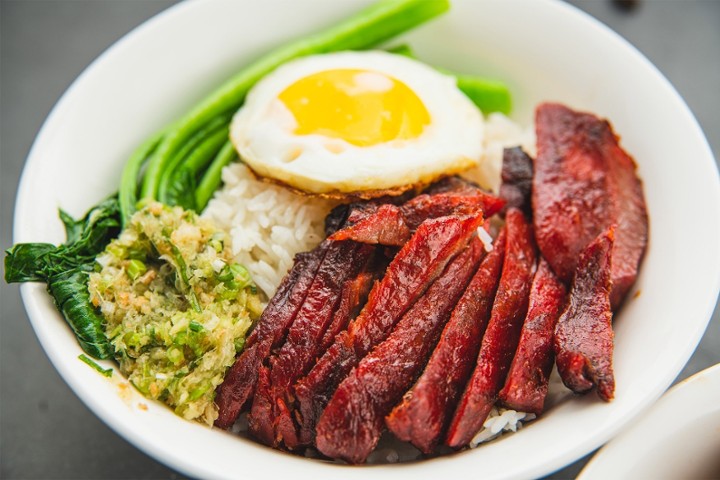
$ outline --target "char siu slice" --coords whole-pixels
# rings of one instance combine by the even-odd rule
[[[599,397],[607,402],[613,399],[615,384],[612,364],[613,346],[612,315],[610,302],[611,274],[611,254],[613,246],[613,229],[611,228],[598,236],[581,254],[570,291],[566,309],[559,318],[555,331],[554,345],[558,370],[566,386],[577,393],[583,393],[596,386]]]
[[[502,386],[517,346],[523,320],[527,311],[530,286],[535,267],[536,251],[531,227],[520,210],[511,207],[506,214],[506,251],[501,278],[493,305],[490,319],[482,341],[475,369],[464,391],[449,427],[446,439],[446,445],[455,448],[466,446],[479,431],[492,407],[497,399],[497,395]]]
[[[339,230],[329,237],[330,241],[353,240],[359,242],[370,244],[379,244],[389,246],[402,246],[410,239],[411,232],[401,209],[397,206],[390,204],[386,204],[381,206],[370,215],[364,218],[360,219],[354,224]]]
[[[356,317],[361,307],[366,303],[369,292],[376,278],[380,278],[385,269],[376,264],[371,266],[368,271],[363,272],[354,279],[348,282],[344,288],[339,305],[333,317],[333,321],[323,337],[322,344],[319,352],[326,352],[332,345],[336,336],[346,329],[350,321]],[[286,448],[293,450],[302,445],[310,445],[314,437],[314,432],[304,428],[293,420],[292,425],[292,431],[289,430],[289,421],[278,427],[278,434],[283,438]],[[292,416],[296,418],[296,411],[292,410]]]
[[[400,208],[412,232],[426,219],[452,215],[459,216],[469,215],[480,210],[485,218],[489,218],[500,210],[505,202],[499,198],[486,193],[478,189],[473,194],[461,194],[450,192],[418,195],[404,204]]]
[[[558,318],[564,305],[565,297],[565,287],[554,274],[545,259],[541,259],[530,290],[528,313],[524,321],[518,346],[504,386],[499,395],[500,402],[507,407],[516,411],[531,412],[537,415],[542,413],[548,389],[548,379],[551,372],[554,358],[553,349],[553,335]]]
[[[648,220],[642,185],[636,174],[636,166],[633,160],[621,147],[609,123],[590,114],[577,112],[558,104],[541,104],[536,111],[537,153],[532,191],[533,218],[538,246],[558,277],[567,284],[572,280],[580,254],[593,239],[612,225],[616,225],[611,277],[612,281],[611,302],[614,309],[618,307],[634,282],[646,247],[648,235]]]

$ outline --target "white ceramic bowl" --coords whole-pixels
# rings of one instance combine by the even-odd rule
[[[541,476],[568,464],[600,446],[660,396],[690,357],[709,321],[720,284],[720,184],[712,155],[697,123],[676,91],[640,53],[599,23],[559,1],[455,1],[451,13],[406,36],[421,59],[439,66],[506,79],[515,94],[515,120],[529,124],[534,106],[542,100],[555,100],[608,117],[639,165],[649,207],[651,231],[649,248],[634,292],[640,292],[616,317],[616,400],[606,405],[592,395],[559,404],[519,433],[471,451],[418,463],[377,467],[343,467],[291,456],[198,424],[182,421],[167,409],[120,385],[125,383],[117,374],[109,381],[76,359],[81,351],[41,284],[24,284],[21,291],[34,328],[52,362],[75,392],[100,418],[135,445],[169,466],[197,477],[324,478],[437,478],[474,471],[486,478]],[[148,22],[116,44],[81,75],[56,106],[34,144],[22,178],[16,210],[15,241],[63,241],[63,229],[56,216],[59,206],[78,216],[117,188],[122,165],[136,145],[156,130],[178,116],[237,69],[275,45],[330,24],[363,6],[368,1],[196,1],[180,4]]]

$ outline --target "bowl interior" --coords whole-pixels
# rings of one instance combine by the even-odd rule
[[[165,408],[143,399],[116,373],[110,382],[76,359],[81,351],[41,285],[23,285],[23,297],[35,330],[52,362],[83,401],[117,432],[164,463],[197,477],[276,476],[289,472],[300,479],[364,476],[369,468],[380,478],[401,476],[431,478],[480,467],[487,478],[543,475],[576,459],[605,442],[666,389],[689,358],[706,327],[720,286],[720,188],[712,155],[692,114],[665,78],[633,48],[602,25],[565,4],[551,1],[480,2],[455,0],[450,13],[398,40],[410,43],[422,61],[459,71],[502,78],[511,86],[515,100],[514,119],[526,125],[532,121],[534,105],[543,100],[558,101],[608,118],[639,165],[650,213],[650,242],[640,277],[626,305],[615,318],[617,399],[608,405],[591,396],[562,402],[521,432],[475,450],[423,462],[398,466],[348,468],[286,455],[221,432],[180,420]],[[122,164],[142,140],[177,117],[250,60],[278,44],[330,24],[370,2],[366,1],[196,1],[181,4],[152,19],[116,44],[77,79],[52,112],[35,143],[22,178],[16,210],[15,241],[63,241],[63,230],[56,211],[59,206],[77,216],[117,189]]]

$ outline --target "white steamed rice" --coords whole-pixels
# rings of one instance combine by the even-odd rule
[[[269,298],[273,296],[280,282],[292,265],[294,254],[312,249],[324,238],[324,218],[333,206],[330,201],[297,195],[284,188],[258,180],[244,164],[235,162],[222,171],[224,187],[216,193],[202,216],[212,219],[218,227],[230,232],[233,253],[236,260],[248,269],[257,285]]]

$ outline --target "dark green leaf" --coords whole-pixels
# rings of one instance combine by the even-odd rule
[[[64,211],[60,211],[60,217],[65,227],[68,239],[64,245],[56,246],[45,243],[18,244],[7,250],[5,260],[5,277],[7,282],[44,281],[58,308],[75,333],[82,348],[91,356],[102,359],[111,358],[112,349],[105,335],[103,326],[104,320],[90,301],[90,296],[87,288],[88,272],[92,270],[95,258],[120,231],[120,212],[117,197],[111,197],[92,208],[82,219],[76,221]]]
[[[50,254],[56,251],[58,247],[51,244],[43,243],[26,243],[24,244],[17,244],[6,251],[5,262],[5,281],[9,283],[42,281],[46,281],[47,277],[47,267],[49,262],[48,258]]]
[[[87,272],[79,268],[51,276],[48,281],[48,290],[53,297],[58,308],[75,333],[79,343],[85,352],[96,358],[107,359],[112,357],[113,350],[104,332],[104,320],[91,303],[87,286],[88,276]]]
[[[187,210],[196,210],[195,197],[195,192],[197,183],[193,173],[186,168],[180,168],[172,177],[171,183],[167,186],[166,200],[169,205],[177,205],[182,207]]]
[[[66,256],[82,257],[87,260],[90,257],[94,257],[102,251],[109,242],[119,234],[121,224],[120,221],[120,211],[117,196],[113,196],[102,202],[91,209],[82,220],[77,222],[83,225],[72,241],[67,241],[64,246],[67,247]]]
[[[70,215],[62,209],[59,209],[59,216],[64,225],[66,233],[66,243],[72,243],[76,241],[79,237],[82,231],[83,227],[83,220],[76,220]]]

